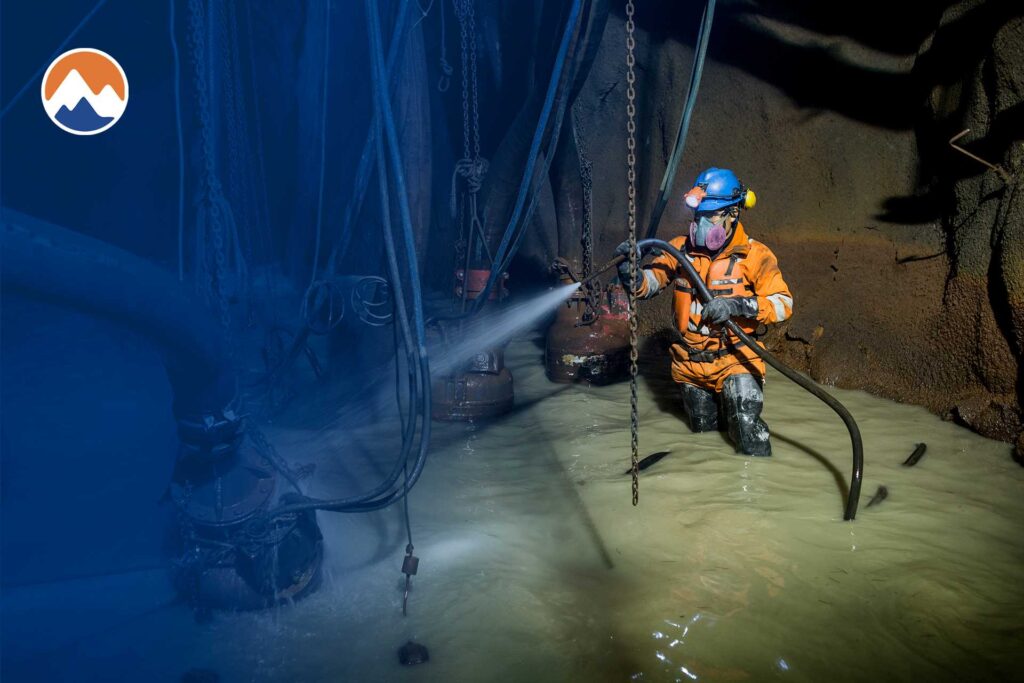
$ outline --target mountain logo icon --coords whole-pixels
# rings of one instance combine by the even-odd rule
[[[126,108],[129,92],[128,83],[124,70],[114,58],[102,51],[90,48],[76,48],[61,54],[50,64],[43,77],[41,85],[41,96],[44,109],[54,124],[66,132],[77,135],[95,135],[112,127],[122,116]]]

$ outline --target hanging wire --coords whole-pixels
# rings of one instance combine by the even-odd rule
[[[582,0],[573,0],[559,45],[538,123],[533,136],[513,210],[500,243],[494,254],[495,264],[483,289],[475,299],[470,311],[452,316],[434,316],[433,320],[444,319],[455,319],[477,313],[498,281],[509,266],[526,231],[527,225],[536,207],[540,192],[530,193],[534,188],[534,178],[544,176],[550,165],[553,155],[550,151],[555,149],[568,98],[562,83],[562,77],[571,39],[574,34],[581,12]],[[548,136],[548,152],[540,163],[540,171],[536,172],[538,161],[553,108],[555,112],[553,125]]]
[[[695,53],[686,100],[677,131],[674,146],[663,176],[658,197],[652,210],[646,234],[647,239],[656,236],[658,226],[669,199],[677,170],[683,155],[692,113],[694,109],[701,80],[707,48],[713,21],[716,0],[707,0],[703,13],[697,39]]]
[[[259,93],[255,60],[254,35],[250,3],[245,2],[246,40],[246,46],[249,64],[252,110],[256,131],[256,152],[258,164],[258,178],[255,182],[255,190],[261,199],[257,213],[258,221],[262,211],[262,219],[258,233],[263,244],[264,256],[271,254],[273,250],[273,236],[270,227],[270,214],[266,170],[260,109],[261,100]],[[271,279],[270,268],[265,266],[264,271],[265,286],[268,295],[273,295],[275,280]],[[274,321],[278,321],[278,306],[272,306]]]
[[[169,30],[174,66],[174,86],[175,116],[179,172],[178,185],[178,215],[177,236],[178,258],[178,277],[180,282],[184,282],[184,198],[185,164],[181,106],[180,71],[180,60],[176,37],[175,0],[169,0]]]
[[[345,208],[340,236],[329,259],[329,263],[337,263],[346,256],[353,231],[352,227],[362,206],[371,174],[374,156],[374,135],[375,125],[372,118],[377,114],[372,114],[370,123],[354,181],[354,189],[350,196]],[[386,63],[386,70],[390,84],[391,74],[395,74],[395,69],[402,45],[410,0],[403,0],[401,4],[388,48]]]
[[[421,17],[415,22],[411,28],[415,29],[420,23],[424,21],[429,14],[433,7],[435,0],[431,0],[425,9],[422,6],[418,0],[416,0],[417,7],[421,13]]]
[[[320,167],[317,213],[315,247],[310,284],[311,288],[316,279],[321,241],[324,185],[326,158],[326,147],[327,129],[326,122],[328,105],[329,58],[330,48],[330,24],[331,0],[326,0],[325,35],[322,94]]]
[[[372,139],[375,144],[384,238],[396,312],[413,378],[410,395],[415,397],[416,412],[406,423],[401,453],[388,476],[371,491],[344,499],[322,500],[309,498],[301,502],[285,504],[267,512],[265,516],[271,518],[317,509],[349,513],[366,512],[385,508],[405,497],[419,479],[427,460],[431,433],[431,385],[423,316],[423,299],[415,247],[415,239],[396,125],[387,85],[388,79],[381,48],[379,17],[376,0],[366,0],[368,26],[371,39],[371,57],[376,115],[372,119],[375,130]],[[401,277],[398,248],[390,215],[391,194],[388,188],[388,165],[395,181],[395,197],[398,204],[407,281]],[[417,452],[405,483],[398,484],[413,447],[417,418],[420,423]],[[408,306],[405,301],[407,295],[410,300]]]
[[[25,83],[4,107],[0,114],[0,119],[2,119],[30,87],[38,82],[40,78],[53,60],[63,52],[68,44],[99,10],[105,5],[107,0],[99,0],[95,6],[89,11],[70,33],[60,44],[52,54],[50,58],[43,63],[40,67]]]
[[[445,2],[442,0],[440,10],[440,27],[441,31],[440,40],[440,66],[442,74],[439,78],[437,85],[437,89],[442,93],[447,91],[450,86],[450,79],[453,72],[453,68],[447,60],[446,55],[446,35],[445,12]]]

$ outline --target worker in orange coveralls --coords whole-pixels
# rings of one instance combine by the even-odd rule
[[[651,298],[670,285],[674,286],[673,312],[679,340],[671,346],[673,380],[680,386],[684,407],[691,430],[698,432],[720,429],[720,414],[724,414],[729,435],[739,453],[754,456],[770,456],[771,450],[768,426],[760,417],[763,404],[764,362],[736,336],[721,326],[731,317],[747,334],[753,334],[760,323],[770,324],[784,321],[792,315],[793,300],[771,249],[748,236],[739,218],[741,210],[753,207],[757,197],[730,170],[711,167],[699,175],[684,201],[695,211],[688,236],[679,236],[669,242],[687,257],[714,297],[704,307],[674,257],[664,252],[636,273],[636,281],[629,284],[629,258],[619,265],[619,279],[640,298]],[[629,255],[629,241],[618,246],[616,254]]]

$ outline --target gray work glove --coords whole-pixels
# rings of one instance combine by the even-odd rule
[[[701,313],[703,321],[721,325],[732,317],[756,318],[758,311],[757,297],[715,297],[705,304]]]
[[[629,271],[630,265],[628,256],[630,243],[628,239],[622,243],[615,249],[615,254],[628,257],[617,265],[618,276],[620,281],[628,291],[630,287],[629,276]],[[640,264],[642,256],[638,247],[636,253],[636,260],[637,264],[635,277],[632,286],[632,291],[637,292],[640,288],[643,281],[643,273]]]

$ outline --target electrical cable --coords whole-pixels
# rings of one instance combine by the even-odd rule
[[[325,7],[325,35],[321,112],[320,166],[315,245],[310,284],[311,289],[316,280],[321,242],[324,186],[326,159],[328,98],[331,12],[331,0],[326,0]]]
[[[351,227],[362,205],[369,181],[372,160],[374,159],[374,143],[373,138],[375,126],[371,119],[355,178],[355,188],[346,206],[341,235],[329,262],[335,263],[346,255],[351,239],[352,231]],[[410,0],[403,0],[399,8],[388,49],[387,62],[388,81],[395,72],[395,65],[401,52],[403,31],[408,15],[408,7]]]
[[[346,207],[340,237],[328,260],[328,269],[332,274],[335,265],[347,252],[352,232],[351,226],[361,208],[372,170],[372,162],[374,158],[374,123],[373,118],[377,114],[371,114],[371,119],[355,180],[355,188]],[[406,22],[409,0],[402,0],[389,46],[388,59],[388,74],[394,74],[394,66],[400,53],[402,31]],[[282,363],[274,372],[274,376],[268,379],[268,386],[273,386],[276,381],[276,375],[286,370],[302,349],[298,347],[299,339],[304,343],[308,335],[308,326],[304,325],[295,338],[293,349],[285,356],[286,362]],[[249,28],[250,40],[252,31],[250,22]],[[262,153],[260,159],[262,168]]]
[[[703,70],[707,46],[710,36],[716,0],[707,0],[701,22],[687,96],[677,132],[673,150],[662,179],[658,198],[653,209],[645,238],[651,239],[655,236],[670,195],[678,167],[682,158],[691,118],[695,104]]]
[[[510,243],[519,241],[514,235],[521,221],[525,225],[531,216],[531,211],[523,217],[523,209],[527,195],[533,183],[534,171],[547,124],[557,95],[571,39],[577,27],[582,0],[574,0],[562,35],[538,124],[533,137],[523,176],[509,223],[495,254],[495,258],[501,263],[510,261],[515,252],[509,250]],[[488,297],[491,290],[504,271],[498,268],[492,270],[486,284],[474,302],[471,311],[476,313]]]
[[[529,206],[523,211],[527,196],[534,185],[534,178],[545,175],[554,157],[552,153],[557,140],[567,103],[567,83],[562,83],[562,77],[572,37],[578,28],[582,4],[581,0],[574,0],[563,31],[545,98],[534,134],[513,211],[498,248],[494,253],[491,272],[487,282],[482,290],[473,301],[469,310],[458,314],[437,314],[428,319],[428,325],[440,320],[459,320],[476,314],[487,299],[496,281],[502,276],[516,254],[529,221],[539,200],[539,193],[533,191]],[[555,124],[551,129],[540,174],[535,169],[556,97],[560,99],[555,116]]]
[[[0,111],[0,120],[4,117],[23,95],[31,85],[37,82],[44,73],[53,60],[62,53],[67,45],[99,10],[104,6],[107,0],[99,0],[95,6],[87,13],[71,32],[60,44],[47,61],[33,74]]]
[[[410,439],[403,438],[403,452],[388,478],[371,493],[339,500],[321,500],[309,499],[300,503],[283,505],[267,514],[271,517],[317,509],[344,512],[362,512],[384,508],[406,496],[418,479],[426,462],[430,433],[430,377],[426,351],[422,301],[415,250],[415,246],[398,142],[380,41],[380,26],[376,0],[366,0],[375,88],[375,105],[379,110],[375,119],[377,128],[375,137],[378,158],[377,162],[385,244],[394,287],[396,311],[409,358],[414,368],[415,383],[411,388],[411,396],[419,399],[421,421],[418,452],[412,469],[401,487],[384,495],[407,467]],[[403,297],[406,288],[402,286],[389,209],[390,201],[386,177],[387,160],[384,155],[385,139],[388,144],[391,164],[395,175],[403,232],[404,244],[412,302],[412,326]],[[405,432],[415,432],[416,416],[411,414]]]
[[[185,167],[183,133],[181,110],[180,77],[180,58],[176,40],[175,19],[175,0],[169,0],[169,31],[172,50],[174,73],[174,85],[175,117],[178,152],[178,218],[177,222],[178,274],[179,281],[184,281],[184,197]]]

